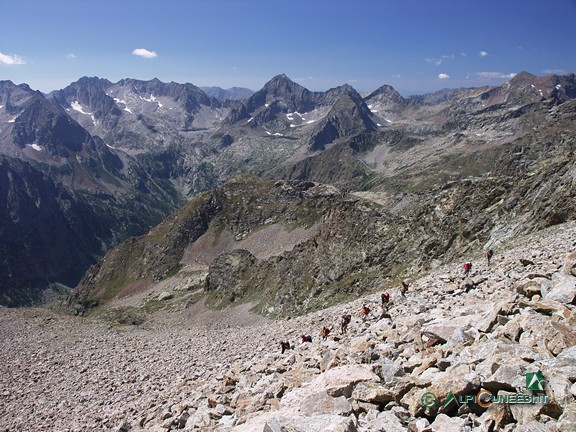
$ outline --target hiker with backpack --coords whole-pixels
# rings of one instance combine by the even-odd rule
[[[326,340],[328,337],[330,333],[331,329],[328,327],[324,326],[321,331],[321,336],[323,340]]]
[[[383,292],[381,295],[381,304],[383,313],[385,313],[387,311],[389,304],[390,300],[390,296],[388,292]]]
[[[370,308],[369,308],[365,305],[363,305],[361,311],[361,316],[363,321],[365,321],[370,313],[371,312]]]
[[[468,261],[466,263],[465,261],[463,268],[464,266],[464,276],[468,276],[472,268],[472,263]]]
[[[488,249],[486,252],[486,255],[488,266],[490,266],[491,260],[491,259],[493,256],[493,251],[492,249]]]
[[[350,324],[351,320],[351,314],[350,314],[347,312],[345,312],[342,317],[341,320],[341,334],[345,334],[347,331],[348,325]]]
[[[408,282],[405,280],[403,280],[399,289],[400,292],[402,296],[406,296],[405,295],[408,290],[408,286],[409,288]]]
[[[311,343],[312,341],[312,337],[309,335],[302,335],[301,338],[301,342],[302,344],[307,343]]]
[[[291,349],[291,346],[289,342],[287,341],[282,341],[281,343],[280,341],[281,349],[281,354],[284,354],[285,350],[290,349]]]

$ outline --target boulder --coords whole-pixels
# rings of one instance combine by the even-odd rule
[[[430,432],[431,430],[429,421],[425,418],[420,418],[409,423],[408,427],[408,431],[411,432]]]
[[[462,418],[456,417],[450,417],[444,414],[438,414],[431,426],[431,430],[434,432],[461,432],[467,420]]]
[[[300,404],[300,413],[305,416],[308,416],[322,414],[332,414],[344,416],[346,417],[350,415],[352,411],[352,406],[344,396],[334,398],[330,396],[325,392],[322,392],[313,394],[303,399]]]
[[[512,414],[511,409],[509,404],[491,404],[486,411],[494,421],[496,426],[501,429],[515,420]]]
[[[384,411],[379,413],[377,417],[368,422],[366,426],[367,430],[372,431],[400,432],[407,432],[408,430],[393,412],[389,411]]]
[[[573,402],[564,408],[562,415],[558,418],[557,426],[558,430],[565,431],[576,431],[576,403]]]
[[[553,279],[553,285],[550,291],[543,295],[544,299],[557,301],[562,304],[574,304],[576,297],[576,278],[575,276],[559,273],[555,273]]]
[[[565,262],[562,268],[561,272],[566,275],[575,276],[576,276],[576,252],[572,252],[565,257],[564,262]]]
[[[380,378],[367,367],[362,365],[351,365],[339,366],[321,374],[306,384],[301,387],[296,388],[284,395],[281,400],[282,407],[291,407],[298,408],[300,401],[309,396],[323,391],[333,397],[343,396],[350,397],[354,387],[357,383],[365,381],[378,382]]]
[[[394,392],[380,383],[368,382],[366,383],[359,383],[355,388],[352,394],[352,398],[363,402],[367,402],[382,405],[394,400],[396,396]]]
[[[165,301],[173,298],[173,293],[166,291],[162,292],[158,295],[158,300],[161,301]]]
[[[424,391],[431,392],[437,397],[439,404],[441,408],[450,392],[456,395],[476,394],[480,387],[480,377],[469,364],[460,364],[449,368],[434,380],[433,384]]]
[[[263,429],[237,429],[242,431],[251,432],[258,430],[265,432],[281,432],[292,431],[323,432],[329,431],[338,432],[358,432],[357,425],[355,417],[343,417],[335,415],[318,415],[309,417],[295,416],[274,416],[268,419],[264,425]],[[235,427],[233,430],[236,431]]]
[[[516,284],[515,288],[516,292],[530,299],[536,295],[541,295],[542,285],[536,280],[530,280],[526,281],[522,281]]]

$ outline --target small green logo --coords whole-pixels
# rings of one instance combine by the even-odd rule
[[[544,391],[544,376],[542,372],[538,371],[533,373],[526,373],[526,389],[536,391]]]
[[[443,406],[444,406],[444,408],[448,407],[452,402],[455,402],[457,406],[459,406],[458,401],[457,401],[455,396],[452,391],[450,391],[447,396]]]
[[[426,408],[433,408],[438,405],[438,400],[435,394],[431,392],[425,392],[421,397],[421,404]]]

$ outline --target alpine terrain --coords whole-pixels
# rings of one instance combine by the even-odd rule
[[[387,84],[364,96],[348,85],[315,93],[279,74],[258,90],[205,88],[171,82],[85,78],[47,95],[8,81],[0,81],[0,305],[1,342],[0,359],[7,372],[0,377],[0,430],[149,431],[180,430],[231,431],[388,431],[408,432],[576,431],[576,75],[536,76],[523,71],[501,86],[453,89],[405,98]],[[389,292],[391,302],[381,305],[382,292]],[[344,315],[351,315],[348,326],[340,327]]]

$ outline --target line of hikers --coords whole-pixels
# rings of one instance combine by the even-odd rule
[[[347,311],[345,311],[340,320],[340,334],[343,335],[347,333],[348,327],[352,320],[352,315]],[[382,308],[382,312],[381,317],[391,317],[387,313],[390,300],[390,296],[388,292],[382,292],[381,297],[380,304]],[[365,303],[360,310],[360,316],[363,322],[367,320],[372,311]],[[326,340],[333,331],[333,326],[323,326],[320,333],[321,340]],[[280,342],[282,355],[287,349],[294,349],[294,346],[287,341]],[[312,342],[312,337],[309,335],[301,335],[301,344]],[[404,294],[409,286],[404,280],[402,283],[401,293]]]
[[[390,296],[388,292],[382,292],[380,300],[382,311],[380,318],[391,318],[388,313],[388,309],[390,302]],[[347,310],[342,316],[340,320],[340,334],[343,335],[347,333],[350,324],[352,320],[352,316]],[[370,308],[364,303],[360,311],[360,315],[362,322],[366,321],[372,312]],[[320,333],[321,340],[326,340],[333,331],[333,326],[323,326]],[[472,264],[469,260],[464,263],[464,275],[468,276],[472,269]],[[286,341],[281,341],[281,352],[284,353],[286,349],[294,349],[293,345]],[[486,250],[486,257],[488,266],[490,266],[494,253],[492,248]],[[403,280],[399,289],[401,295],[404,296],[408,289],[408,282]],[[302,344],[312,342],[312,337],[309,335],[302,335],[301,340]]]

